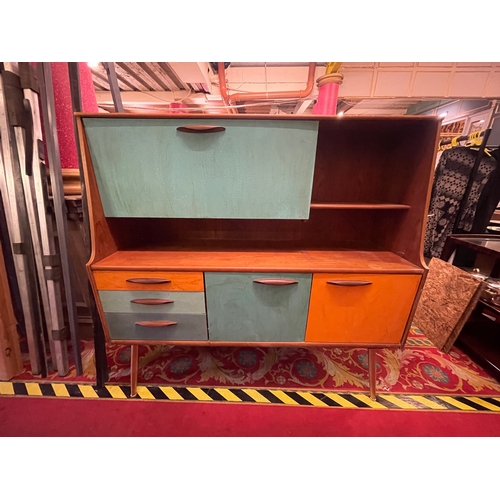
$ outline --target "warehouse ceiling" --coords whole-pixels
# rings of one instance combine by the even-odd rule
[[[185,107],[186,111],[208,113],[277,114],[312,114],[312,108],[318,97],[317,78],[325,74],[327,62],[315,62],[313,90],[306,97],[274,98],[275,93],[299,91],[306,88],[310,63],[259,63],[237,62],[225,63],[224,78],[229,96],[239,93],[240,99],[228,106],[221,95],[217,63],[199,62],[112,62],[125,111],[143,113],[166,113],[174,107]],[[500,99],[500,63],[349,63],[341,63],[340,71],[345,77],[340,87],[337,112],[354,115],[402,115],[423,101],[430,102],[457,99]],[[108,77],[104,63],[90,63],[99,107],[103,111],[115,111]],[[245,100],[244,96],[255,92],[268,94],[268,98]]]

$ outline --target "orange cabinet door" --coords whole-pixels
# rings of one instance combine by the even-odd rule
[[[369,344],[388,343],[398,344],[401,340],[421,279],[421,275],[377,274],[320,274],[313,275],[309,312],[306,333],[306,342],[335,343],[365,343]]]

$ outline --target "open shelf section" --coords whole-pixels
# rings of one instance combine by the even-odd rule
[[[311,203],[310,208],[313,209],[349,209],[372,210],[408,210],[411,208],[410,205],[397,204],[383,203]]]
[[[216,250],[192,251],[184,249],[168,249],[164,250],[126,250],[118,251],[92,265],[92,270],[125,270],[130,269],[148,271],[222,271],[267,272],[322,272],[365,273],[422,274],[423,270],[391,252],[383,251],[301,250],[281,251],[222,251]]]

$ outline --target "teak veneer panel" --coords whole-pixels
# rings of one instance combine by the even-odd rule
[[[143,290],[196,291],[204,291],[204,286],[203,273],[199,272],[182,272],[178,273],[172,272],[153,271],[147,272],[134,267],[126,271],[96,271],[93,273],[97,289],[100,290]],[[162,278],[172,280],[167,283],[151,284],[133,283],[126,280],[132,278]]]
[[[294,251],[202,251],[168,250],[162,251],[130,250],[128,251],[119,251],[92,265],[96,276],[104,271],[109,271],[106,275],[113,276],[118,274],[110,271],[124,271],[129,276],[132,271],[137,274],[137,271],[163,271],[151,274],[168,276],[164,271],[236,271],[259,272],[287,271],[292,272],[343,272],[404,273],[422,274],[423,270],[391,252],[298,250]]]

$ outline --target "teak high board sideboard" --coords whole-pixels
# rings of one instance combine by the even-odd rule
[[[368,348],[370,397],[375,398],[375,348],[403,347],[427,269],[421,252],[440,124],[436,117],[362,117],[300,116],[77,114],[77,118],[91,225],[92,253],[87,268],[108,342],[131,345],[131,395],[136,395],[139,344],[163,344],[297,346],[332,345]]]

